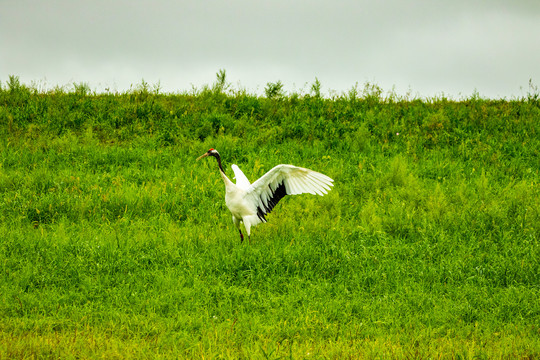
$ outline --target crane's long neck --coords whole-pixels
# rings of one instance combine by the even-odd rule
[[[223,173],[225,173],[223,168],[222,165],[221,158],[219,154],[218,155],[214,155],[214,157],[215,157],[218,164],[219,170]]]
[[[218,154],[219,155],[214,155],[218,164],[218,165],[220,172],[220,173],[225,184],[227,186],[232,183],[228,177],[227,177],[223,168],[220,155]]]

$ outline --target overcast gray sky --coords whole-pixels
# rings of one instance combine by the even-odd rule
[[[22,82],[48,89],[85,82],[95,91],[111,90],[124,91],[145,81],[151,85],[160,84],[163,92],[181,92],[213,83],[218,69],[225,69],[234,88],[244,88],[253,93],[263,93],[267,83],[279,80],[285,84],[285,91],[308,91],[316,77],[321,81],[323,94],[346,92],[357,83],[361,89],[366,82],[378,84],[385,92],[394,89],[399,95],[411,91],[413,96],[429,97],[442,94],[457,99],[470,96],[476,91],[484,98],[514,98],[526,95],[529,90],[529,79],[540,85],[540,0],[481,1],[469,0],[354,1],[350,0],[231,0],[227,1],[103,0],[0,0],[0,81],[5,84],[9,75],[19,76]]]

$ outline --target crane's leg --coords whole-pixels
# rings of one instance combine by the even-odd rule
[[[240,228],[240,220],[238,219],[233,215],[232,218],[233,222],[238,229],[239,230],[241,242],[243,242],[244,238],[244,237]]]
[[[246,230],[246,232],[248,236],[248,242],[250,242],[250,230],[251,224],[248,222],[244,221],[244,226]]]

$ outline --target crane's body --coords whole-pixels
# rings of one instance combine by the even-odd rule
[[[242,241],[243,237],[240,224],[243,223],[249,239],[251,227],[266,221],[265,217],[285,195],[293,195],[307,193],[322,195],[326,194],[333,185],[333,180],[326,175],[307,169],[285,164],[277,165],[252,184],[236,165],[231,166],[235,174],[236,184],[229,179],[223,169],[219,153],[214,148],[197,158],[198,160],[207,156],[212,156],[216,158],[221,176],[225,185],[225,203],[232,215],[233,222],[238,229]]]

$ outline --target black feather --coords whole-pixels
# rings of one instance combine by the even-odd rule
[[[286,195],[287,195],[285,186],[283,182],[278,185],[276,189],[272,191],[270,185],[268,185],[271,191],[271,195],[265,207],[262,197],[261,198],[261,206],[257,207],[257,214],[261,221],[266,222],[265,215],[271,212],[280,200]]]

